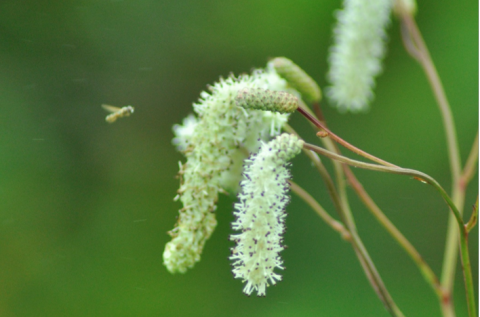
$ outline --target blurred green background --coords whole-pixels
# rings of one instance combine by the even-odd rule
[[[299,64],[324,87],[334,10],[340,8],[340,1],[219,1],[99,1],[6,1],[0,4],[0,316],[388,316],[369,285],[349,244],[343,241],[296,196],[289,206],[285,242],[290,247],[282,253],[287,268],[282,282],[268,290],[266,298],[245,297],[241,281],[232,279],[228,258],[234,197],[221,196],[218,211],[219,226],[207,245],[200,263],[185,275],[170,275],[162,264],[162,252],[181,204],[172,201],[178,187],[178,161],[183,159],[171,144],[173,124],[182,121],[207,85],[232,72],[238,74],[265,65],[268,58],[284,55]],[[441,118],[422,70],[403,50],[397,21],[393,18],[385,70],[377,82],[376,98],[368,114],[342,116],[324,102],[324,113],[332,130],[353,144],[391,162],[428,173],[450,190],[449,167]],[[424,1],[419,1],[418,22],[440,74],[453,109],[463,161],[467,157],[478,126],[478,3],[474,1]],[[357,170],[356,174],[382,209],[418,249],[436,273],[440,274],[448,210],[439,195],[430,187],[401,176]],[[440,314],[436,298],[411,261],[350,191],[351,205],[365,243],[395,301],[407,316],[434,316]],[[324,185],[304,157],[296,158],[293,167],[294,180],[310,191],[335,216]],[[136,106],[135,114],[112,125],[105,123],[101,103]],[[457,272],[455,300],[458,316],[467,316],[461,272]],[[474,279],[478,280],[478,229],[473,230],[470,242]],[[317,141],[303,118],[294,114],[292,124],[308,141]],[[467,191],[465,211],[469,214],[479,188],[476,176]]]

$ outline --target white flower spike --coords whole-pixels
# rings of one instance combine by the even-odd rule
[[[385,29],[389,22],[390,13],[392,9],[393,0],[344,0],[344,8],[337,13],[338,23],[334,30],[334,43],[331,48],[329,57],[330,69],[327,76],[332,86],[327,88],[327,95],[336,105],[339,111],[344,112],[348,110],[355,112],[368,110],[368,104],[373,98],[373,89],[375,85],[375,77],[382,71],[381,61],[385,53],[385,43],[387,36]]]
[[[287,120],[288,115],[269,111],[247,110],[237,106],[234,99],[240,89],[255,87],[277,91],[286,91],[298,95],[293,89],[289,89],[287,83],[272,68],[265,70],[255,70],[251,76],[243,75],[238,78],[230,77],[217,83],[210,87],[210,93],[202,92],[200,101],[193,106],[197,117],[191,116],[184,120],[183,125],[174,125],[175,138],[173,142],[186,157],[187,162],[181,166],[180,175],[181,183],[177,198],[183,203],[175,228],[169,232],[173,239],[167,243],[163,256],[164,264],[171,273],[184,273],[198,262],[206,242],[216,227],[215,211],[219,193],[225,190],[236,191],[241,177],[241,161],[246,157],[245,153],[258,149],[259,140],[265,140],[279,134],[281,128]]]
[[[242,191],[239,195],[239,203],[235,204],[235,212],[236,220],[232,225],[233,229],[242,232],[229,237],[236,242],[236,247],[232,249],[230,259],[234,261],[232,265],[234,277],[241,279],[246,283],[243,293],[250,295],[255,289],[258,296],[266,296],[266,286],[272,285],[281,280],[281,275],[274,272],[275,268],[283,269],[283,262],[279,254],[285,247],[282,244],[282,235],[285,230],[285,208],[290,199],[288,195],[288,181],[290,174],[286,167],[288,162],[301,151],[304,141],[293,135],[283,134],[269,142],[262,145],[257,155],[252,155],[246,162],[244,174],[244,179],[241,183]]]

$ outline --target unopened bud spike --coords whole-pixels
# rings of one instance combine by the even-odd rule
[[[252,87],[250,88],[245,88],[238,91],[236,98],[236,104],[241,107],[275,112],[286,113],[294,112],[298,108],[299,104],[298,98],[286,92],[280,91],[274,91],[266,89]]]
[[[312,103],[321,101],[321,92],[320,88],[317,84],[306,72],[293,62],[291,60],[284,57],[277,57],[270,61],[269,63],[281,77],[285,79],[291,87],[299,91],[305,100]]]

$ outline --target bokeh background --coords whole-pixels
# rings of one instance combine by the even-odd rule
[[[173,149],[171,127],[192,111],[191,105],[207,85],[232,72],[238,74],[265,65],[269,57],[286,56],[298,63],[324,87],[334,10],[340,8],[340,0],[260,1],[209,0],[205,1],[104,0],[62,1],[0,1],[0,316],[388,316],[369,285],[349,244],[342,240],[296,196],[288,209],[284,280],[268,290],[266,299],[242,295],[242,282],[233,279],[227,257],[232,243],[228,240],[234,197],[221,196],[218,211],[218,228],[206,246],[201,262],[185,275],[170,275],[162,264],[162,252],[181,204],[173,201],[179,183],[175,176],[182,156]],[[397,21],[393,18],[384,72],[377,81],[376,98],[368,114],[340,115],[324,101],[324,113],[332,130],[353,144],[391,162],[426,172],[450,190],[449,167],[441,118],[422,70],[403,50]],[[419,1],[418,22],[438,68],[453,109],[463,161],[467,157],[478,127],[478,3],[474,1],[424,1]],[[356,175],[383,210],[419,250],[436,273],[440,274],[448,210],[440,197],[431,187],[401,176],[357,170]],[[441,314],[435,297],[416,267],[350,191],[351,205],[365,243],[395,301],[407,316],[433,316]],[[303,156],[293,161],[294,180],[310,191],[336,217],[324,185]],[[112,125],[105,123],[101,103],[136,106],[135,114]],[[457,316],[467,316],[462,276],[458,271],[455,290]],[[305,119],[294,114],[290,122],[308,141],[317,142]],[[478,229],[471,233],[470,245],[474,279],[478,281]],[[467,191],[465,211],[469,214],[479,189],[476,176]]]

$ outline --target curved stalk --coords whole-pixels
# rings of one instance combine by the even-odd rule
[[[456,131],[450,106],[441,81],[427,47],[413,17],[407,13],[401,16],[404,30],[404,42],[407,43],[407,50],[420,64],[424,70],[430,84],[442,116],[448,146],[451,172],[453,177],[453,183],[460,177],[461,165],[460,154],[456,135]]]
[[[344,170],[351,185],[357,193],[359,197],[380,223],[392,236],[407,253],[415,263],[427,282],[433,289],[437,295],[440,302],[444,301],[450,297],[448,293],[443,289],[438,278],[430,267],[415,248],[386,216],[367,193],[349,168],[344,164]]]
[[[303,151],[306,155],[312,162],[318,171],[326,185],[327,189],[332,200],[334,204],[335,208],[341,219],[343,219],[341,202],[332,179],[330,175],[326,169],[318,155],[316,153],[306,149],[303,149]],[[285,131],[293,134],[298,135],[298,134],[289,124],[285,124],[283,128]]]
[[[310,206],[331,228],[341,234],[342,238],[350,242],[351,238],[350,232],[343,226],[343,224],[337,221],[329,215],[321,205],[307,192],[301,187],[297,184],[290,180],[289,182],[290,186],[290,189]]]
[[[448,153],[452,178],[452,197],[455,204],[462,214],[465,196],[465,188],[460,177],[461,169],[461,160],[453,117],[449,103],[439,76],[424,40],[413,16],[406,13],[401,16],[402,24],[402,34],[406,49],[410,54],[422,67],[427,77],[441,113],[447,142]],[[441,280],[443,285],[449,292],[453,292],[454,277],[458,250],[457,237],[459,233],[452,215],[450,213],[448,224],[447,234]],[[444,312],[453,309],[450,307],[445,307]],[[445,304],[451,305],[451,302]]]
[[[347,164],[344,164],[333,160],[335,167],[341,166],[343,173],[346,177],[354,190],[365,205],[379,222],[391,235],[407,253],[417,266],[428,284],[430,285],[435,292],[439,300],[441,306],[446,302],[451,302],[450,293],[441,286],[439,279],[417,250],[415,248],[395,226],[375,203],[355,176]],[[341,153],[337,146],[329,138],[322,138],[323,143],[328,150],[337,154],[341,155]],[[325,121],[319,104],[317,102],[314,106],[314,111],[315,115],[325,126],[327,125]],[[451,314],[447,314],[444,316],[454,316],[453,312]]]
[[[470,153],[468,157],[464,168],[462,172],[459,181],[459,186],[465,190],[468,184],[474,176],[477,166],[479,151],[479,137],[478,130],[470,152]]]
[[[356,230],[354,218],[350,208],[347,196],[346,187],[345,176],[343,171],[342,164],[334,160],[332,160],[334,167],[335,173],[335,177],[337,181],[337,194],[339,207],[343,210],[343,216],[346,223],[350,230]],[[308,113],[309,117],[315,119],[315,115],[325,127],[327,126],[318,102],[313,104],[314,112],[307,106],[301,101],[299,106],[303,112]],[[326,148],[336,153],[340,154],[339,150],[335,143],[329,138],[322,138],[322,142]],[[314,121],[309,121],[311,125],[315,128],[319,128]],[[311,154],[318,155],[315,153],[310,151]]]
[[[386,308],[392,316],[400,317],[404,316],[389,294],[365,247],[356,232],[348,230],[342,225],[329,216],[319,203],[297,184],[290,182],[290,189],[294,192],[301,198],[335,230],[340,233],[345,240],[350,241],[356,253],[365,272],[375,291],[380,297]]]
[[[465,226],[466,227],[466,231],[469,232],[474,228],[478,221],[478,208],[479,198],[477,195],[476,203],[474,204],[472,214],[469,221],[468,222]]]
[[[298,113],[299,112],[323,132],[324,130],[330,138],[341,145],[355,153],[368,159],[378,163],[385,166],[396,167],[397,166],[374,156],[352,145],[335,134],[331,131],[321,122],[317,119],[311,114],[307,112],[301,107],[297,108]]]
[[[355,228],[352,229],[349,225],[349,223],[353,223],[353,217],[351,214],[347,215],[350,211],[345,209],[337,192],[334,184],[331,178],[320,159],[316,153],[304,148],[304,152],[312,161],[324,180],[336,209],[340,217],[345,224],[350,234],[350,241],[362,267],[372,287],[386,308],[392,316],[402,317],[403,314],[393,300],[385,286],[378,272],[365,247],[356,232]],[[298,135],[294,129],[287,124],[283,129],[288,132]],[[347,220],[348,215],[352,219],[351,221]]]
[[[468,233],[464,224],[460,213],[452,200],[435,179],[424,173],[415,170],[396,167],[390,167],[356,161],[339,155],[314,145],[305,143],[304,148],[309,149],[325,156],[356,167],[377,171],[386,172],[403,175],[411,176],[421,180],[433,186],[440,194],[451,210],[456,220],[460,234],[460,242],[461,254],[467,299],[468,309],[470,316],[476,316],[475,298],[473,284],[469,254],[468,249]]]

